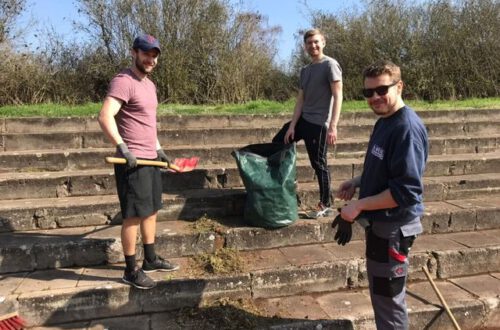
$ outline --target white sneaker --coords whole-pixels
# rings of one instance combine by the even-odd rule
[[[333,209],[330,207],[325,206],[320,202],[317,207],[317,210],[315,211],[311,211],[306,213],[307,217],[313,219],[317,219],[321,217],[328,217],[333,215],[334,213]]]

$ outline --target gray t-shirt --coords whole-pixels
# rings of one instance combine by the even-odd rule
[[[319,63],[311,63],[302,68],[300,74],[300,88],[304,93],[304,102],[302,110],[302,115],[303,119],[311,123],[322,126],[328,125],[331,119],[331,109],[333,101],[333,96],[331,90],[331,82],[342,81],[342,71],[338,62],[334,59],[325,55]]]

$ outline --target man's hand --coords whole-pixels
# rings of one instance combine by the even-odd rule
[[[127,161],[127,167],[129,168],[133,168],[137,167],[137,159],[129,150],[126,144],[125,143],[121,143],[117,145],[117,147],[120,152]]]
[[[360,215],[363,210],[360,204],[361,204],[359,200],[353,200],[344,205],[341,209],[340,212],[342,219],[347,222],[354,222],[356,218]]]
[[[334,237],[334,239],[338,244],[343,246],[349,242],[351,240],[352,236],[352,223],[348,222],[343,219],[342,218],[340,214],[338,214],[332,223],[332,228],[338,227],[337,231]]]
[[[346,201],[351,200],[354,195],[356,190],[356,186],[353,180],[347,180],[340,185],[337,191],[336,196],[338,198]]]
[[[288,144],[294,141],[295,128],[290,125],[285,135],[284,139],[284,143],[287,144]]]
[[[333,145],[336,143],[337,139],[337,127],[335,126],[328,128],[327,137],[327,143],[331,145]]]
[[[160,161],[168,163],[169,165],[171,164],[171,160],[170,159],[162,149],[158,149],[157,152],[158,158],[159,156]]]

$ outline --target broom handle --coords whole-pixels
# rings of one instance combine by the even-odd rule
[[[424,265],[422,268],[433,289],[441,302],[452,322],[456,330],[461,330],[461,329],[448,306],[444,298],[434,282],[426,267]]]
[[[154,166],[166,168],[169,168],[175,171],[180,172],[181,170],[177,165],[166,162],[147,160],[138,159],[137,162],[138,165]],[[105,159],[107,163],[114,164],[126,164],[126,161],[127,162],[125,158],[113,157],[106,157]]]
[[[16,317],[18,317],[18,313],[16,312],[12,312],[7,314],[1,315],[0,316],[0,322],[9,319]]]

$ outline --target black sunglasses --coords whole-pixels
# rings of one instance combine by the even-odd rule
[[[399,81],[396,81],[389,85],[385,85],[379,86],[375,88],[366,88],[362,89],[362,93],[365,98],[369,98],[373,96],[375,92],[380,96],[386,95],[388,92],[389,88],[396,85]]]

